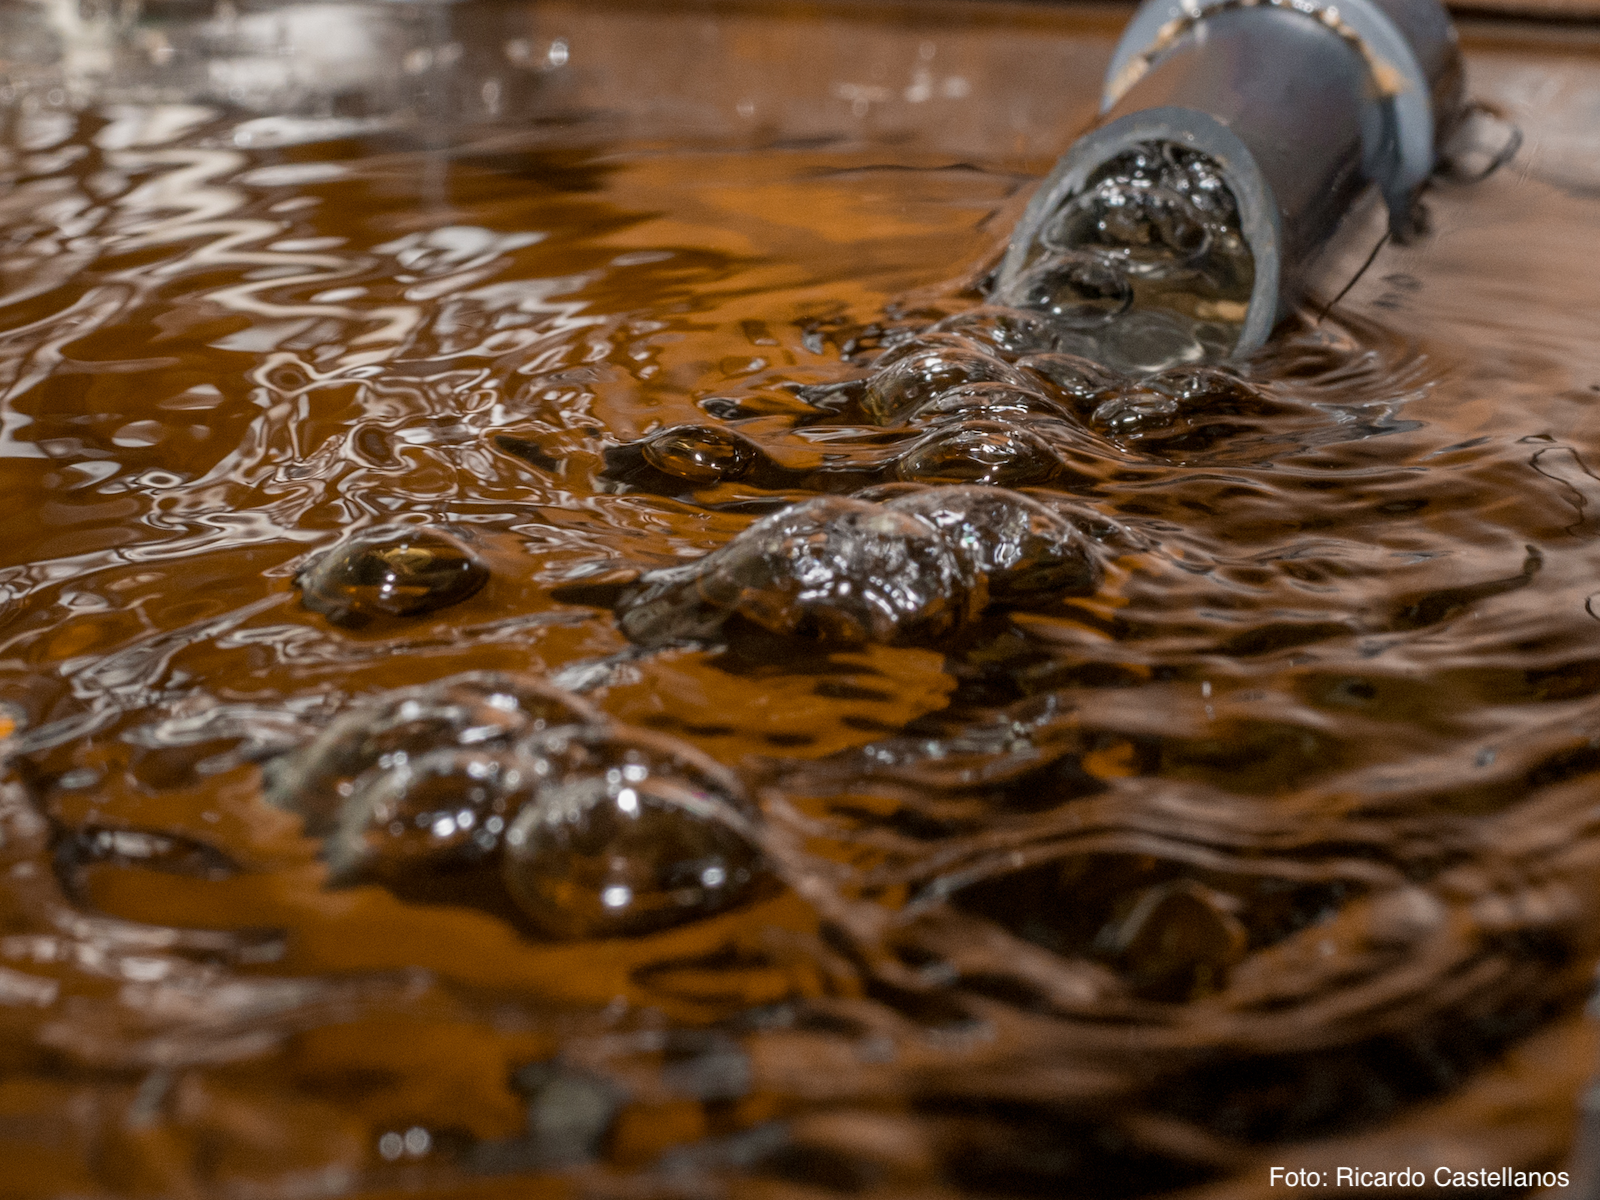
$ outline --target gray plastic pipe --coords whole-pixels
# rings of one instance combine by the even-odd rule
[[[1002,303],[1015,296],[1040,230],[1102,164],[1140,141],[1167,140],[1205,153],[1217,163],[1239,206],[1244,234],[1256,260],[1254,287],[1234,356],[1254,351],[1303,296],[1314,264],[1346,215],[1369,187],[1376,187],[1388,208],[1391,232],[1402,241],[1412,231],[1417,194],[1437,164],[1438,148],[1463,116],[1463,71],[1454,28],[1438,0],[1146,0],[1122,34],[1106,76],[1101,104],[1103,123],[1072,146],[1036,193],[1012,239],[992,293]]]

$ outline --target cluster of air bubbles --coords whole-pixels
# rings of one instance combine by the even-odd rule
[[[749,492],[714,493],[729,484],[778,493],[808,492],[847,495],[890,483],[1088,491],[1119,466],[1107,448],[1139,455],[1186,456],[1251,428],[1225,418],[1268,415],[1279,408],[1231,369],[1192,364],[1138,372],[1115,369],[1074,350],[1079,335],[1039,313],[992,304],[961,312],[898,339],[880,354],[865,378],[802,392],[851,437],[825,440],[822,461],[794,461],[744,431],[706,423],[672,425],[605,449],[602,477],[618,485],[660,494],[738,501]],[[1130,311],[1117,320],[1136,332],[1163,315]]]
[[[752,806],[738,778],[702,753],[667,736],[613,722],[576,697],[537,679],[483,671],[379,695],[351,708],[302,749],[268,766],[267,798],[303,817],[307,830],[323,837],[333,884],[381,883],[403,897],[501,897],[539,933],[559,939],[639,935],[721,911],[745,900],[762,874]]]
[[[1213,159],[1170,142],[1139,143],[1101,165],[1075,194],[1039,227],[1026,270],[1008,286],[1005,299],[1021,308],[1045,314],[1070,332],[1069,349],[1134,374],[1228,355],[1237,341],[1247,314],[1255,277],[1254,257],[1243,234],[1238,206]]]
[[[757,522],[724,546],[691,564],[646,573],[617,603],[618,623],[634,642],[648,646],[716,640],[734,619],[778,636],[806,638],[830,645],[933,642],[957,631],[990,603],[1033,604],[1093,591],[1101,576],[1097,545],[1085,529],[1093,526],[1093,515],[1051,507],[1021,493],[981,486],[918,487],[901,485],[880,500],[824,496],[802,502]]]

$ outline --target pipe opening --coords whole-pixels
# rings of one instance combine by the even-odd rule
[[[1256,259],[1243,228],[1240,206],[1221,166],[1208,154],[1168,139],[1150,139],[1129,145],[1105,160],[1039,220],[1026,222],[1032,236],[1021,249],[1020,271],[1006,271],[996,289],[997,300],[1050,315],[1067,328],[1062,347],[1127,373],[1142,373],[1190,362],[1229,357],[1241,340],[1256,282]]]

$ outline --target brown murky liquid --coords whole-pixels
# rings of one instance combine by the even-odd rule
[[[1080,413],[1062,392],[1066,469],[1021,490],[1101,520],[1102,576],[1089,594],[983,607],[937,637],[833,644],[744,624],[702,646],[631,643],[608,606],[641,573],[695,562],[786,505],[883,483],[921,430],[870,421],[819,386],[865,378],[882,348],[981,303],[949,280],[990,260],[1032,161],[966,162],[854,145],[729,150],[658,142],[483,150],[383,137],[241,149],[237,116],[197,107],[8,111],[0,204],[0,498],[6,513],[0,586],[0,1195],[1096,1196],[1270,1194],[1268,1168],[1561,1169],[1593,1041],[1579,1015],[1600,947],[1600,660],[1597,638],[1595,283],[1573,249],[1593,239],[1593,201],[1526,171],[1435,198],[1435,239],[1389,259],[1324,323],[1294,322],[1227,388],[1166,396],[1124,379]],[[265,775],[363,697],[481,669],[552,680],[611,717],[710,755],[749,796],[737,827],[766,865],[738,901],[603,938],[604,918],[526,920],[496,898],[432,885],[427,859],[401,879],[331,880],[327,841],[264,796]],[[449,573],[443,608],[308,609],[294,580],[347,530],[400,523],[445,528],[440,557],[383,561]],[[724,470],[743,451],[659,443],[630,475],[626,447],[681,424],[729,431],[767,456],[764,471]],[[1134,417],[1093,422],[1108,396]]]

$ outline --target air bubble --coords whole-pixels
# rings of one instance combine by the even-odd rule
[[[335,623],[355,627],[374,617],[397,617],[421,615],[462,602],[480,590],[489,580],[489,571],[460,534],[440,527],[379,526],[351,535],[311,563],[296,578],[304,607],[322,613]]]
[[[1139,896],[1126,916],[1103,929],[1095,947],[1124,971],[1136,992],[1146,998],[1176,1002],[1186,1001],[1224,989],[1228,970],[1244,957],[1249,934],[1220,893],[1185,880],[1148,889]]]
[[[967,483],[1014,487],[1047,483],[1060,474],[1064,466],[1058,454],[1038,435],[1022,427],[998,421],[972,420],[936,429],[918,441],[896,461],[897,477],[906,481],[959,484]]]
[[[1247,432],[1253,425],[1237,419],[1266,417],[1282,411],[1282,406],[1245,381],[1217,368],[1195,367],[1170,370],[1145,378],[1142,383],[1106,398],[1092,413],[1088,423],[1098,433],[1125,446],[1164,455],[1199,451],[1221,439]]]
[[[976,602],[970,578],[933,528],[904,514],[841,497],[824,497],[805,502],[759,523],[717,554],[699,579],[698,592],[706,600],[775,633],[813,637],[821,641],[847,644],[922,639],[959,626]]]
[[[1028,381],[1017,370],[998,358],[981,352],[947,347],[925,347],[895,362],[869,379],[863,394],[862,406],[872,419],[881,424],[887,424],[929,399],[956,387],[979,383],[1002,383],[1025,387]]]
[[[1094,411],[1090,419],[1090,426],[1103,435],[1114,438],[1134,436],[1171,427],[1180,418],[1180,404],[1175,398],[1152,390],[1140,388],[1115,395],[1101,403]]]
[[[1167,141],[1160,146],[1160,164],[1151,163],[1149,170],[1153,170],[1163,186],[1183,196],[1194,208],[1217,226],[1236,225],[1239,219],[1239,212],[1235,199],[1214,163],[1207,156]]]
[[[368,771],[385,771],[440,749],[505,747],[523,735],[561,725],[590,723],[602,718],[579,698],[536,679],[495,672],[476,672],[446,678],[435,683],[393,691],[355,706],[338,718],[302,749],[268,764],[265,774],[267,800],[304,816],[308,833],[323,834]]]
[[[520,910],[537,929],[556,937],[623,936],[690,921],[744,902],[764,873],[755,832],[756,812],[736,775],[694,748],[665,735],[619,725],[547,684],[484,673],[390,693],[347,714],[278,771],[273,783],[276,801],[323,818],[334,804],[342,810],[324,849],[334,885],[376,881],[406,899],[483,904],[501,914]]]
[[[1121,381],[1119,377],[1088,358],[1069,353],[1051,353],[1030,356],[1021,360],[1017,366],[1049,384],[1053,390],[1080,408],[1087,402],[1096,402],[1117,387]]]
[[[648,437],[641,446],[643,459],[655,469],[695,484],[710,484],[739,477],[747,472],[761,457],[760,451],[746,439],[730,432],[706,426],[684,425],[663,430]]]
[[[1171,369],[1145,379],[1143,385],[1179,399],[1187,411],[1199,411],[1208,414],[1249,415],[1264,415],[1278,410],[1279,406],[1250,384],[1234,375],[1217,368],[1196,366]]]
[[[356,879],[395,881],[420,871],[439,872],[460,870],[482,863],[496,851],[499,840],[496,833],[549,771],[543,760],[501,750],[437,750],[363,776],[343,805],[339,827],[325,848],[333,883],[351,882]]]
[[[505,836],[502,876],[509,893],[529,919],[551,936],[570,938],[635,936],[721,912],[745,900],[764,872],[753,841],[749,802],[731,773],[681,744],[634,729],[545,738],[547,752],[566,763],[561,781],[542,786],[515,818]],[[632,783],[606,767],[620,762],[641,769]]]
[[[624,1100],[615,1086],[603,1078],[556,1059],[526,1064],[512,1074],[511,1087],[528,1097],[526,1132],[541,1162],[551,1165],[573,1165],[589,1161],[601,1153],[607,1135]]]

